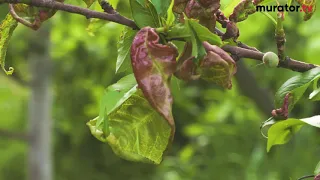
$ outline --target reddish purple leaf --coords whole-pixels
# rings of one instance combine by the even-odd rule
[[[138,32],[135,37],[132,44],[131,49],[131,60],[134,74],[137,81],[138,85],[142,90],[144,95],[149,102],[168,122],[173,129],[172,133],[174,133],[174,121],[172,115],[172,105],[173,101],[171,93],[169,86],[170,76],[175,72],[176,68],[176,59],[178,55],[177,49],[173,46],[169,44],[164,45],[159,43],[159,37],[154,28],[146,27]]]
[[[191,42],[187,42],[185,45],[183,52],[179,58],[177,67],[177,71],[175,72],[175,76],[180,79],[185,81],[196,80],[200,78],[200,74],[197,74],[196,69],[197,71],[197,67],[193,61],[194,57],[192,55],[192,46]]]
[[[207,81],[213,82],[225,88],[230,89],[232,88],[232,82],[231,80],[234,74],[236,73],[237,69],[235,61],[231,58],[231,56],[218,46],[212,45],[207,42],[203,42],[203,44],[207,52],[207,54],[201,62],[200,66],[201,70],[201,78]]]

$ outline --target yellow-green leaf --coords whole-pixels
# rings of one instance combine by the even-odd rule
[[[5,62],[6,54],[9,43],[11,37],[13,32],[17,26],[18,24],[16,20],[9,14],[8,14],[5,19],[1,22],[0,27],[0,64],[2,68],[7,75],[11,75],[13,73],[14,69],[14,68],[11,67],[10,66],[8,72],[5,68]]]
[[[110,133],[107,137],[104,137],[102,129],[95,127],[98,117],[92,120],[87,123],[93,135],[98,139],[109,144],[113,150],[115,154],[127,160],[158,164],[162,161],[163,155],[168,146],[171,141],[171,128],[164,118],[155,110],[151,106],[148,101],[144,97],[142,91],[135,86],[126,94],[125,94],[121,105],[108,114],[108,117]]]

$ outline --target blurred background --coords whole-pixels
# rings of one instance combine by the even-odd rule
[[[238,72],[233,82],[233,90],[224,90],[214,85],[201,81],[180,84],[179,88],[173,83],[174,104],[173,111],[177,128],[173,146],[160,166],[125,161],[114,155],[110,147],[94,138],[85,124],[98,115],[100,98],[103,93],[104,88],[120,79],[124,74],[115,74],[115,66],[117,54],[116,45],[123,26],[113,23],[108,23],[98,30],[88,25],[88,20],[82,16],[59,12],[37,32],[20,25],[14,34],[8,50],[6,64],[15,68],[14,76],[7,76],[1,71],[0,76],[0,180],[21,180],[25,179],[38,180],[150,180],[288,180],[312,173],[320,158],[320,130],[306,126],[286,145],[274,147],[268,154],[266,150],[266,139],[261,136],[259,127],[262,122],[269,118],[273,105],[273,96],[277,89],[289,78],[298,73],[283,69],[269,69],[263,66],[257,66],[257,61],[245,59],[238,63]],[[320,64],[320,10],[309,21],[303,22],[302,13],[290,13],[285,23],[285,28],[287,37],[286,52],[291,57],[311,63]],[[239,23],[241,41],[262,51],[276,51],[274,36],[274,26],[268,18],[260,13],[256,13],[243,22]],[[320,104],[307,101],[305,97],[297,104],[290,116],[300,118],[309,117],[320,113]],[[130,17],[129,1],[119,0],[117,10],[124,15]],[[0,22],[8,11],[7,5],[0,5]],[[221,6],[226,6],[230,2],[226,0]],[[75,2],[84,7],[85,3]],[[102,25],[96,22],[95,26]]]

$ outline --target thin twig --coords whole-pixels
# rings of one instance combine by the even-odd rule
[[[36,26],[38,25],[36,23],[32,23],[20,17],[15,11],[13,4],[9,4],[9,11],[13,18],[20,23],[26,26],[31,28],[31,29],[35,30],[39,29],[40,26]]]
[[[262,61],[262,60],[264,53],[261,52],[234,46],[228,45],[226,45],[221,48],[224,50],[239,58],[249,58],[255,60]],[[306,63],[292,59],[293,58],[286,57],[284,61],[280,61],[278,68],[279,67],[280,67],[293,70],[294,71],[300,72],[304,72],[316,67],[320,67],[319,65],[312,64]]]
[[[134,29],[138,29],[138,28],[134,21],[131,20],[119,14],[110,14],[102,12],[99,12],[84,8],[68,4],[66,4],[56,1],[31,0],[26,1],[24,0],[0,0],[2,2],[13,4],[21,3],[37,7],[43,7],[51,9],[64,11],[77,14],[83,15],[88,18],[96,18],[111,21],[120,24],[125,25]]]

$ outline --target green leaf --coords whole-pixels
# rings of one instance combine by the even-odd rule
[[[314,81],[313,89],[314,89],[312,93],[309,95],[309,99],[313,101],[320,101],[320,87],[318,87],[318,85],[319,77],[318,79]]]
[[[202,42],[198,36],[198,35],[194,27],[192,26],[195,25],[191,22],[195,20],[185,18],[185,23],[186,25],[189,29],[190,35],[192,46],[192,54],[191,54],[194,58],[193,60],[195,64],[198,64],[201,58],[202,59],[206,54],[206,52],[202,44]]]
[[[292,97],[289,102],[289,111],[291,111],[294,106],[304,93],[310,84],[312,82],[318,78],[320,77],[320,68],[318,67],[317,67],[293,77],[286,81],[279,89],[276,93],[275,96],[275,104],[276,108],[280,108],[282,105],[284,98],[286,94],[291,93],[291,97]]]
[[[88,8],[97,0],[82,0],[86,3],[87,7]]]
[[[108,87],[105,91],[100,103],[100,108],[99,115],[97,121],[97,127],[101,127],[100,126],[103,122],[106,127],[108,123],[108,121],[104,115],[108,114],[120,105],[122,102],[120,101],[127,92],[137,84],[135,78],[133,74],[131,74],[126,76],[121,79],[116,83]],[[104,133],[108,134],[108,131]]]
[[[268,12],[261,12],[261,13],[271,20],[276,27],[277,23],[277,22],[273,16],[272,18],[272,14],[271,16]]]
[[[228,17],[231,15],[234,9],[238,4],[240,1],[241,0],[232,0],[232,2],[228,3],[228,5],[224,8],[222,8],[222,11],[225,16]]]
[[[89,35],[91,36],[95,36],[96,32],[101,28],[108,23],[110,22],[108,21],[103,20],[99,19],[93,19],[95,18],[91,19],[90,18],[89,23],[86,29]]]
[[[320,101],[320,88],[319,88],[315,90],[310,94],[309,99],[313,101]]]
[[[267,148],[267,152],[269,152],[272,146],[277,145],[284,144],[288,142],[293,135],[295,133],[300,130],[300,129],[305,123],[299,120],[289,118],[289,119],[278,122],[276,124],[272,125],[268,131],[268,137]]]
[[[222,41],[220,37],[217,35],[213,33],[207,28],[198,23],[196,20],[190,19],[188,21],[190,25],[194,31],[201,42],[206,41],[210,43],[211,45],[215,45],[220,46],[222,45]]]
[[[171,26],[172,26],[175,20],[175,16],[173,12],[174,0],[171,0],[171,1],[170,5],[167,11],[167,16],[166,25],[170,27]],[[162,0],[161,2],[163,2]]]
[[[265,0],[260,3],[258,4],[261,5],[265,5],[270,4],[277,1],[275,0]]]
[[[133,18],[135,22],[139,28],[147,27],[148,26],[156,28],[156,27],[160,27],[160,21],[156,10],[153,4],[148,0],[130,0],[130,4]]]
[[[320,115],[316,115],[318,116],[308,117],[310,118],[304,118],[300,120],[298,119],[290,118],[286,120],[279,121],[273,125],[272,125],[268,131],[268,141],[267,150],[269,153],[269,151],[273,145],[275,145],[284,144],[288,142],[292,136],[300,130],[303,125],[308,124],[315,127],[320,128]]]
[[[108,142],[115,154],[127,160],[158,164],[162,161],[162,157],[170,142],[171,128],[161,115],[151,107],[148,101],[144,97],[141,90],[138,90],[136,86],[124,95],[124,101],[122,101],[121,105],[108,114],[109,121],[110,133],[108,137],[101,139],[105,142]],[[97,129],[95,125],[98,118],[96,118],[87,123],[92,133],[101,134],[101,130]]]
[[[316,167],[314,171],[314,175],[319,175],[320,173],[320,160]]]
[[[169,40],[172,39],[186,39],[190,40],[191,38],[190,28],[188,28],[188,26],[184,24],[180,23],[178,24],[173,25],[175,26],[170,27],[167,33],[167,37]]]
[[[164,17],[165,16],[168,9],[170,5],[170,1],[171,3],[175,1],[173,0],[152,0],[150,1],[154,4],[155,8],[156,9],[158,14],[162,17]]]
[[[130,56],[130,50],[132,42],[137,32],[129,28],[125,28],[122,33],[119,40],[117,45],[118,47],[118,53],[116,65],[116,73],[119,72],[123,72],[127,70],[131,67]]]
[[[1,23],[0,26],[0,64],[2,68],[7,75],[11,75],[13,73],[14,69],[14,68],[11,67],[10,66],[8,72],[5,68],[5,61],[7,49],[8,48],[10,39],[14,31],[18,24],[16,20],[15,20],[9,13]]]
[[[304,118],[300,120],[304,122],[305,122],[305,123],[310,125],[316,127],[320,128],[320,115],[316,115],[318,116],[308,117],[310,118]]]

